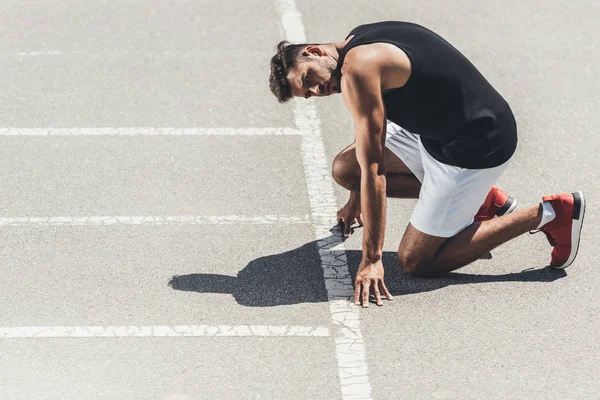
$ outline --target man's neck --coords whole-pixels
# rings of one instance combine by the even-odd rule
[[[341,55],[343,51],[343,49],[347,41],[342,42],[332,43],[325,44],[321,46],[326,52],[330,57],[332,57],[339,65]]]

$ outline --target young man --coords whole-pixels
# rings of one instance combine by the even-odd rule
[[[338,221],[343,224],[346,237],[350,234],[352,224],[357,221],[364,226],[362,257],[355,283],[355,304],[367,307],[371,288],[377,305],[382,305],[381,297],[392,298],[384,283],[384,269],[381,260],[385,226],[386,196],[419,199],[398,249],[399,260],[407,272],[419,276],[435,276],[469,264],[499,245],[532,230],[543,231],[553,247],[550,266],[563,269],[572,263],[577,253],[585,206],[582,192],[566,193],[543,197],[541,204],[513,212],[517,202],[493,185],[508,165],[517,145],[516,123],[508,103],[460,52],[438,35],[419,25],[403,22],[382,22],[356,27],[343,42],[318,45],[279,43],[276,54],[271,61],[270,88],[281,103],[295,96],[309,98],[341,93],[354,121],[355,142],[334,158],[332,174],[336,182],[351,192],[349,201],[338,213]]]

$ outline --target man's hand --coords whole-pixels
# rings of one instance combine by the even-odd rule
[[[389,300],[393,299],[384,283],[384,268],[381,260],[374,262],[367,261],[363,258],[358,270],[355,282],[355,292],[354,299],[355,305],[360,306],[362,297],[362,307],[365,308],[369,306],[369,296],[370,288],[373,287],[374,296],[377,305],[382,307],[381,292]]]
[[[363,224],[361,210],[360,196],[360,192],[351,192],[350,197],[346,205],[341,208],[337,213],[337,219],[338,223],[343,227],[344,233],[344,237],[349,237],[353,231],[351,228],[352,225],[357,222],[361,227]]]

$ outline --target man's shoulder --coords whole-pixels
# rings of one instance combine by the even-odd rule
[[[378,53],[376,43],[363,45],[352,48],[345,56],[342,67],[342,74],[359,75],[363,75],[369,72],[374,72],[373,67],[376,67],[382,60],[381,54]]]
[[[347,46],[349,47],[344,56],[341,68],[341,85],[343,97],[350,96],[362,99],[367,93],[379,93],[383,90],[401,87],[407,82],[411,72],[411,62],[405,51],[397,45],[383,37],[380,41],[373,38],[366,40],[352,36],[348,40]]]
[[[367,45],[361,46],[362,48],[354,48],[347,55],[342,66],[341,85],[341,92],[346,104],[351,110],[355,109],[360,110],[364,108],[369,108],[369,104],[374,104],[380,95],[381,70],[376,52]]]
[[[357,76],[391,75],[394,80],[398,79],[397,75],[410,75],[411,65],[410,59],[404,50],[393,44],[385,42],[374,42],[376,43],[366,44],[352,48],[346,55],[341,68],[342,74]]]

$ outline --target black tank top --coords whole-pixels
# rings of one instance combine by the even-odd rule
[[[516,122],[508,104],[465,56],[437,34],[421,26],[411,23],[390,21],[358,26],[348,36],[355,35],[343,49],[342,58],[354,47],[379,42],[391,43],[403,50],[411,61],[412,71],[407,83],[403,87],[384,92],[383,97],[387,118],[406,129],[420,135],[421,141],[429,154],[442,163],[469,169],[481,169],[495,167],[507,161],[515,153],[517,142]]]

